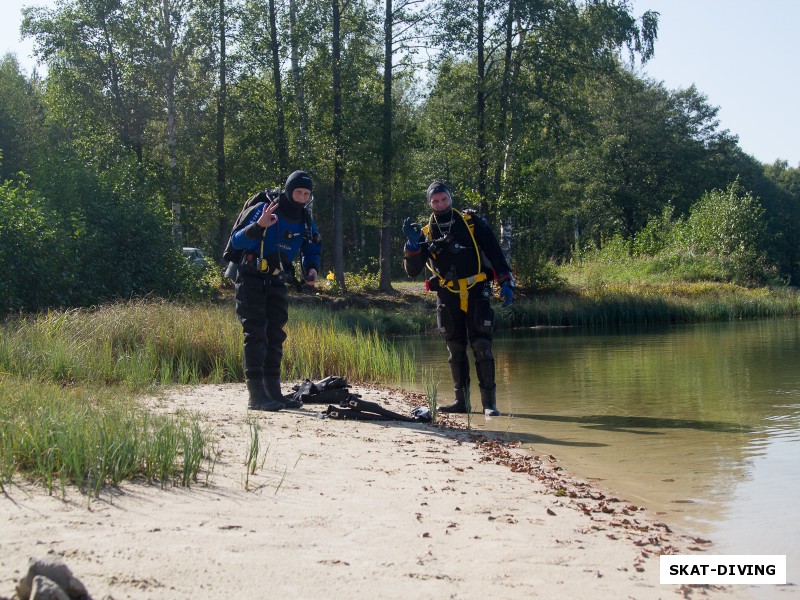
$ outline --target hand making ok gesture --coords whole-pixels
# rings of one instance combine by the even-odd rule
[[[278,222],[278,216],[274,214],[275,210],[279,207],[277,202],[273,202],[266,205],[256,223],[261,227],[266,229]]]

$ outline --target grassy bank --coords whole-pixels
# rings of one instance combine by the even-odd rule
[[[524,300],[498,312],[499,327],[534,326],[570,326],[586,328],[604,328],[622,325],[643,325],[673,323],[684,323],[791,316],[800,314],[800,294],[789,288],[750,288],[724,283],[670,283],[639,284],[619,283],[603,283],[584,287],[568,286],[559,292],[543,293],[528,293]]]
[[[106,485],[115,485],[124,480],[140,477],[163,486],[175,484],[187,486],[196,481],[204,461],[213,461],[208,438],[197,419],[189,415],[154,415],[143,410],[127,390],[89,386],[68,387],[5,376],[0,383],[0,490],[4,492],[16,473],[21,472],[43,484],[50,493],[69,484],[77,485],[90,497]]]
[[[41,482],[50,491],[71,483],[96,494],[103,486],[138,477],[164,484],[189,485],[197,480],[203,464],[212,470],[214,458],[212,444],[195,416],[157,416],[142,409],[138,398],[158,385],[243,381],[242,332],[231,306],[202,305],[190,306],[166,302],[126,302],[90,310],[55,311],[6,320],[0,330],[0,491],[20,472]],[[400,381],[414,377],[413,359],[372,331],[345,332],[334,325],[327,311],[302,307],[292,311],[283,363],[283,376],[290,379],[315,378],[331,374],[343,374],[354,380]]]
[[[138,477],[164,485],[189,485],[214,468],[213,444],[195,417],[153,415],[142,409],[138,398],[162,385],[243,381],[242,333],[231,303],[187,305],[163,301],[123,302],[94,309],[61,310],[7,319],[0,327],[0,490],[21,472],[40,481],[51,491],[72,483],[95,493],[103,486]],[[608,281],[596,278],[566,282],[555,291],[521,290],[514,305],[497,311],[499,327],[534,326],[601,327],[787,316],[800,314],[800,295],[789,288],[749,288],[722,283]],[[284,379],[316,378],[337,373],[356,381],[402,382],[414,378],[415,361],[402,346],[393,344],[385,334],[414,333],[435,328],[434,295],[423,292],[419,284],[405,284],[395,296],[364,293],[347,297],[323,296],[292,304],[283,361]]]
[[[204,304],[192,306],[167,302],[128,302],[87,310],[52,311],[33,316],[8,320],[2,327],[0,342],[0,371],[20,377],[63,383],[88,383],[102,385],[124,384],[136,388],[157,384],[219,383],[243,380],[242,331],[231,306]],[[413,373],[413,361],[407,353],[397,350],[374,331],[344,331],[333,323],[329,312],[306,307],[291,310],[283,359],[283,376],[289,379],[314,378],[330,374],[341,374],[357,380],[399,381]]]
[[[505,309],[494,303],[497,328],[548,326],[566,326],[586,328],[607,328],[617,326],[663,324],[782,317],[800,315],[800,295],[796,289],[787,287],[750,287],[719,281],[693,280],[693,273],[658,270],[652,260],[620,259],[614,262],[585,262],[581,265],[552,266],[546,287],[527,287],[523,277],[513,303]],[[360,328],[391,335],[417,333],[434,330],[436,294],[425,292],[421,281],[399,280],[392,284],[398,294],[392,298],[373,289],[360,289],[358,293],[341,299],[323,292],[329,303],[320,305],[334,307],[330,314],[342,326]]]

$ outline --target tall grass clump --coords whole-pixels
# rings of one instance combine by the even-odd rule
[[[425,394],[427,399],[427,404],[431,414],[431,421],[434,425],[438,419],[438,382],[435,376],[434,370],[425,366],[422,373],[423,377]]]
[[[200,382],[219,383],[243,380],[242,331],[232,306],[202,305],[189,306],[178,303],[137,301],[91,309],[54,311],[8,320],[0,326],[0,370],[22,378],[32,375],[41,380],[71,384],[126,385],[138,389],[154,384],[192,384]],[[292,317],[287,327],[288,338],[284,348],[283,373],[285,377],[300,378],[340,373],[354,380],[401,380],[413,371],[412,359],[404,350],[383,339],[374,331],[350,331],[337,327],[326,310],[317,309]]]
[[[53,310],[35,315],[7,320],[2,326],[3,341],[0,345],[0,369],[19,376],[33,374],[42,379],[61,382],[82,382],[109,385],[124,383],[137,387],[158,383],[195,383],[201,381],[221,382],[241,377],[241,332],[237,329],[229,311],[210,305],[189,306],[176,303],[136,301],[89,309]]]
[[[196,418],[189,415],[155,415],[143,410],[121,389],[94,389],[87,387],[66,388],[52,384],[5,377],[0,383],[0,486],[6,486],[18,472],[42,483],[51,494],[56,486],[63,490],[67,484],[74,484],[87,493],[98,493],[103,486],[117,485],[124,480],[142,477],[164,486],[177,484],[187,486],[196,481],[203,461],[207,456],[207,438]]]
[[[249,417],[246,422],[250,433],[250,442],[248,446],[245,462],[246,469],[244,486],[246,491],[250,489],[249,485],[250,475],[254,475],[258,467],[258,462],[260,450],[260,424],[257,418]]]
[[[712,282],[673,282],[669,283],[606,283],[585,287],[574,287],[561,293],[537,296],[498,312],[499,327],[524,326],[560,326],[594,328],[602,328],[636,324],[645,325],[684,323],[791,316],[800,314],[800,294],[788,288],[749,288],[733,284]]]
[[[283,366],[286,376],[291,379],[315,378],[332,374],[342,374],[355,381],[390,381],[413,380],[415,369],[413,358],[403,346],[398,346],[384,339],[375,332],[343,332],[326,323],[310,322],[292,324],[285,347]]]

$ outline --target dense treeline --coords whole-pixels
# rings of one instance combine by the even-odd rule
[[[782,162],[764,166],[740,150],[736,136],[719,128],[716,110],[698,89],[672,90],[638,75],[636,68],[656,51],[658,13],[633,14],[626,0],[450,0],[371,3],[360,0],[64,0],[54,9],[26,8],[22,33],[34,39],[38,58],[48,66],[46,78],[22,73],[13,55],[0,61],[0,266],[7,275],[0,283],[0,312],[89,304],[123,296],[197,294],[198,285],[179,253],[180,245],[198,246],[217,259],[241,202],[256,190],[280,185],[292,169],[305,168],[316,178],[314,213],[324,239],[324,261],[344,290],[344,271],[380,271],[384,289],[399,272],[402,217],[424,214],[423,190],[434,176],[451,182],[458,206],[475,205],[498,231],[520,280],[535,284],[548,274],[547,264],[577,260],[588,251],[610,247],[631,255],[651,255],[668,267],[700,257],[717,263],[697,273],[727,281],[797,283],[800,278],[800,172]]]

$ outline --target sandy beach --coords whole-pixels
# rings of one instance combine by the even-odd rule
[[[35,485],[20,482],[0,498],[0,598],[11,598],[30,558],[61,558],[95,598],[132,599],[235,598],[494,598],[629,599],[688,598],[734,599],[750,597],[744,588],[667,586],[659,584],[659,554],[714,553],[712,544],[650,516],[645,510],[575,478],[559,467],[556,457],[540,456],[464,428],[466,418],[452,417],[452,427],[412,423],[345,421],[320,418],[316,403],[295,411],[258,413],[260,456],[255,473],[247,474],[246,459],[252,436],[243,384],[179,387],[147,401],[158,411],[190,410],[200,413],[214,438],[217,457],[212,472],[190,488],[166,488],[133,482],[90,499],[74,490],[51,496]],[[401,413],[425,402],[399,390],[354,386],[351,391]]]

